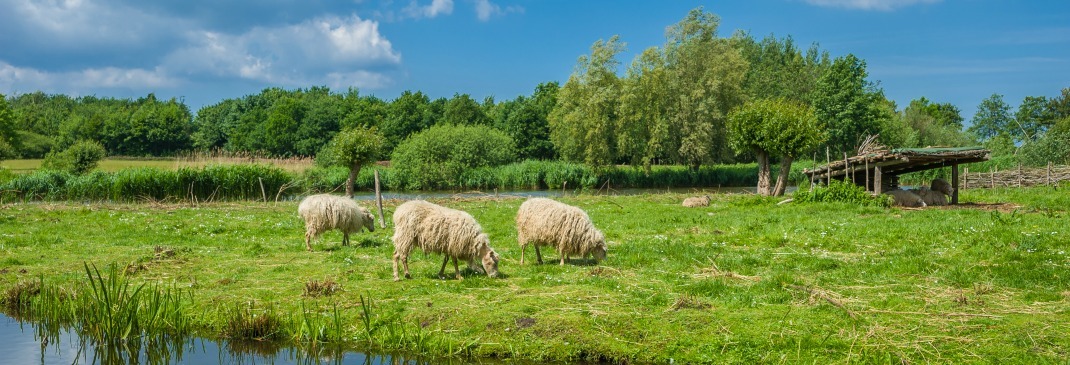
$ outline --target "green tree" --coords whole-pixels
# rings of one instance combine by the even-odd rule
[[[412,135],[395,148],[391,157],[392,169],[392,182],[402,188],[417,190],[443,188],[458,186],[460,180],[465,172],[477,168],[503,165],[516,161],[515,146],[511,138],[503,132],[488,126],[478,125],[449,125],[443,124],[434,126]]]
[[[1055,120],[1049,101],[1046,97],[1026,96],[1014,116],[1014,126],[1011,133],[1018,142],[1028,143],[1040,139],[1047,130],[1054,124]]]
[[[747,32],[737,32],[732,38],[732,43],[749,63],[749,67],[745,76],[743,88],[747,96],[752,99],[781,97],[808,103],[810,102],[819,79],[830,65],[831,61],[827,51],[820,51],[816,44],[812,44],[805,52],[797,46],[791,36],[779,40],[771,34],[759,42]]]
[[[409,136],[432,125],[434,120],[434,116],[430,100],[426,95],[421,92],[404,91],[398,98],[389,103],[380,129],[387,141],[386,151],[391,150]]]
[[[969,139],[961,131],[961,122],[955,122],[953,116],[957,115],[957,108],[951,106],[954,111],[954,115],[947,113],[951,110],[942,105],[951,105],[949,104],[933,104],[925,97],[913,100],[900,114],[899,118],[914,131],[915,138],[912,143],[901,147],[955,146],[961,146],[969,143]]]
[[[591,54],[580,57],[574,71],[559,93],[557,106],[549,116],[550,138],[560,156],[566,160],[582,162],[597,167],[612,164],[617,157],[614,126],[616,122],[620,90],[620,81],[615,71],[620,62],[616,60],[617,55],[623,51],[624,44],[620,42],[618,36],[614,36],[607,41],[599,40],[591,46]]]
[[[6,96],[0,93],[0,161],[11,158],[16,157],[19,150],[19,137],[15,129],[15,122],[13,114],[10,109]]]
[[[884,97],[874,84],[867,81],[866,62],[851,54],[836,59],[819,81],[813,103],[816,116],[827,125],[828,144],[835,156],[845,153],[853,153],[862,139],[869,135],[876,134],[880,131],[881,119],[887,115],[881,111],[879,102]]]
[[[800,102],[782,98],[778,99],[762,99],[746,103],[728,115],[729,144],[738,152],[753,152],[757,158],[759,167],[757,190],[759,194],[779,196],[784,194],[791,165],[800,154],[810,150],[823,141],[824,135],[813,109]],[[780,170],[775,187],[770,188],[771,174],[770,157],[780,157]]]
[[[42,164],[42,168],[65,171],[78,175],[84,174],[96,168],[98,164],[107,154],[106,150],[99,142],[93,141],[81,141],[61,152],[50,152],[45,158]]]
[[[442,119],[438,122],[455,125],[490,125],[490,119],[485,113],[482,106],[467,94],[455,94],[452,98],[447,101],[444,107]]]
[[[622,156],[634,166],[642,165],[648,174],[652,165],[669,156],[668,150],[674,143],[670,139],[670,132],[673,128],[669,121],[669,99],[667,72],[663,56],[658,48],[648,48],[633,61],[627,72],[627,76],[623,81],[618,129],[618,148]]]
[[[1013,135],[1010,129],[1013,122],[1010,112],[1010,106],[1003,100],[1003,96],[998,94],[993,94],[981,102],[972,120],[968,131],[972,133],[982,142],[986,142],[998,136],[1005,136],[1013,143],[1014,142]]]
[[[376,162],[381,155],[385,140],[377,131],[375,127],[368,128],[354,127],[337,133],[323,148],[317,156],[318,163],[330,166],[343,166],[349,169],[349,174],[346,181],[346,196],[353,197],[355,181],[361,168],[366,165]]]

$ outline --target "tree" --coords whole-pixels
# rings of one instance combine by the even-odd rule
[[[443,124],[434,126],[414,134],[397,146],[390,158],[393,166],[391,181],[399,187],[413,190],[443,188],[460,186],[460,182],[466,172],[479,168],[503,165],[516,161],[515,145],[511,138],[503,132],[488,126],[478,125],[449,125]]]
[[[817,44],[812,44],[805,52],[797,46],[791,36],[779,40],[771,34],[759,42],[746,32],[737,32],[732,38],[732,42],[749,64],[743,87],[749,98],[775,98],[782,97],[803,102],[809,103],[819,80],[831,63],[828,52],[819,50]]]
[[[884,96],[873,84],[867,81],[866,63],[852,54],[835,59],[829,69],[819,80],[813,103],[816,116],[828,126],[828,144],[837,157],[842,153],[855,151],[862,137],[878,133],[881,125],[881,119],[885,114],[880,111],[879,102]]]
[[[6,96],[0,93],[0,160],[16,157],[19,149],[19,138],[14,125],[14,117],[9,107]]]
[[[1002,135],[1006,136],[1013,142],[1012,134],[1010,128],[1013,121],[1009,112],[1010,106],[1003,100],[1003,96],[998,94],[993,94],[982,101],[979,105],[968,129],[968,131],[974,134],[982,142],[986,142],[998,136]]]
[[[915,138],[912,143],[901,147],[953,146],[961,146],[968,143],[968,138],[961,131],[961,122],[956,122],[957,108],[948,104],[934,104],[924,97],[912,101],[900,114],[899,118],[913,130]]]
[[[353,197],[355,182],[361,168],[376,161],[381,154],[385,140],[374,127],[369,128],[355,127],[337,133],[323,148],[317,156],[318,162],[325,165],[343,166],[349,169],[349,174],[346,181],[346,196]]]
[[[617,157],[614,127],[616,123],[620,89],[620,81],[615,71],[619,63],[615,58],[623,50],[624,44],[620,42],[618,36],[614,36],[607,41],[599,40],[592,45],[590,55],[581,56],[572,75],[559,92],[557,106],[549,116],[550,138],[559,155],[566,160],[579,161],[597,167],[612,164]]]
[[[446,102],[443,112],[442,119],[438,122],[455,125],[486,125],[490,124],[490,119],[484,112],[482,107],[473,99],[467,94],[455,94],[453,98]]]
[[[103,159],[107,153],[105,149],[99,142],[93,141],[81,141],[61,152],[50,152],[45,158],[42,164],[42,168],[66,171],[76,175],[80,175],[90,171],[97,167],[99,161]]]
[[[386,113],[381,125],[381,131],[387,142],[386,148],[388,153],[410,135],[431,126],[433,122],[433,111],[428,96],[418,91],[414,93],[410,91],[405,91],[387,106]]]
[[[1047,130],[1054,124],[1055,120],[1053,114],[1053,110],[1049,108],[1050,101],[1045,97],[1026,96],[1014,116],[1014,126],[1011,133],[1017,141],[1025,143],[1032,142],[1040,139]]]
[[[754,152],[758,160],[759,169],[757,190],[760,195],[782,196],[787,186],[788,176],[792,162],[801,154],[811,149],[824,140],[824,134],[812,108],[800,102],[780,98],[778,99],[762,99],[747,103],[730,113],[728,118],[729,142],[733,149],[741,153],[749,151]],[[775,156],[780,158],[780,170],[775,187],[770,190],[771,172],[769,159]]]

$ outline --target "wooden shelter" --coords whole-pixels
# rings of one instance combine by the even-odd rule
[[[984,161],[989,159],[990,150],[979,147],[961,147],[957,148],[909,148],[872,151],[835,161],[831,161],[827,164],[802,171],[814,182],[826,183],[832,178],[850,178],[855,184],[866,187],[868,191],[878,194],[899,188],[898,176],[902,174],[951,166],[952,170],[951,183],[956,189],[951,198],[951,204],[958,204],[959,164]]]

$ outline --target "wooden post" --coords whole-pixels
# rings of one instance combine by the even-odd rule
[[[994,168],[990,170],[990,179],[991,183],[990,188],[996,188],[995,177],[995,168]]]
[[[882,194],[882,185],[881,166],[875,166],[874,173],[874,190],[875,194]]]
[[[959,173],[958,164],[952,164],[952,185],[954,188],[952,192],[951,201],[951,205],[958,205],[959,190],[958,185],[959,187]]]
[[[847,182],[849,169],[849,164],[848,157],[846,152],[844,152],[844,178],[844,182]],[[851,178],[851,182],[854,183],[853,178],[852,176]]]
[[[374,181],[376,200],[378,211],[380,227],[385,229],[386,227],[384,215],[383,211],[382,198],[381,194],[379,173],[377,169],[374,172]]]
[[[865,161],[865,185],[866,191],[873,191],[870,186],[869,171],[868,158],[866,158]]]
[[[1047,185],[1052,185],[1052,181],[1051,177],[1052,173],[1052,166],[1053,164],[1050,160],[1047,165],[1046,176],[1047,174],[1046,181]]]
[[[267,202],[266,197],[266,192],[263,183],[262,178],[258,177],[258,179],[260,187],[262,194],[263,201],[266,203]]]
[[[1017,184],[1018,188],[1021,188],[1022,186],[1022,164],[1020,163],[1018,164],[1017,179]]]
[[[965,166],[964,169],[964,174],[963,185],[962,189],[967,189],[968,187],[968,166]]]

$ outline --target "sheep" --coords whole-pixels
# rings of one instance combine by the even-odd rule
[[[924,187],[913,191],[916,194],[921,197],[928,206],[941,206],[948,205],[948,199],[954,192],[954,188],[945,180],[937,178],[933,180],[929,188]]]
[[[925,207],[926,203],[923,199],[913,192],[908,190],[891,190],[884,193],[892,196],[894,200],[894,205],[908,207]]]
[[[711,199],[709,195],[706,195],[698,197],[689,197],[684,200],[682,204],[685,207],[702,207],[709,206],[711,202]]]
[[[555,247],[560,255],[560,265],[564,265],[570,254],[581,255],[586,258],[588,254],[592,254],[596,262],[606,259],[607,249],[603,233],[594,227],[587,213],[580,208],[568,205],[547,198],[531,198],[520,206],[516,219],[519,243],[522,249],[521,262],[523,266],[526,248],[529,243],[534,244],[538,264],[543,262],[538,246],[546,245]]]
[[[393,258],[393,279],[399,282],[398,267],[399,259],[403,265],[405,278],[411,278],[408,265],[408,256],[415,245],[426,253],[442,253],[444,257],[438,276],[444,279],[444,271],[447,263],[452,257],[456,279],[462,279],[458,266],[458,259],[466,260],[470,268],[478,272],[484,272],[491,278],[498,277],[498,269],[499,255],[489,246],[489,239],[475,219],[469,213],[440,206],[426,201],[418,200],[406,202],[398,206],[393,216],[395,231],[392,239],[395,247]],[[482,271],[476,264],[476,258],[482,261]]]
[[[327,194],[307,196],[300,204],[298,208],[298,215],[304,219],[306,228],[305,239],[307,251],[312,251],[310,241],[323,233],[330,230],[337,229],[343,232],[343,245],[349,245],[349,234],[361,231],[362,227],[374,233],[374,216],[366,209],[358,205],[353,199]]]

